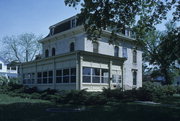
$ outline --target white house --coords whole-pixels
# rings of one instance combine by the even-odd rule
[[[9,79],[10,78],[14,78],[18,77],[18,73],[17,75],[18,71],[18,67],[16,66],[9,66],[11,65],[7,62],[1,57],[0,58],[0,76],[3,76]]]
[[[136,43],[135,39],[131,37],[129,31],[124,32],[125,35],[119,33],[118,38],[119,44],[114,45],[108,43],[108,39],[110,36],[110,32],[106,30],[103,33],[101,39],[97,42],[93,42],[90,40],[88,40],[86,34],[84,30],[83,25],[77,25],[76,17],[72,17],[49,27],[50,31],[48,36],[43,39],[38,41],[42,44],[42,57],[41,59],[26,63],[22,63],[20,71],[21,71],[22,83],[31,87],[35,86],[39,88],[37,89],[43,90],[48,88],[60,90],[77,90],[86,89],[89,91],[100,91],[104,88],[119,88],[128,89],[137,88],[142,86],[142,51],[140,46]]]

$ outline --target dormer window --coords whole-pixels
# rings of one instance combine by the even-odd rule
[[[55,56],[56,52],[55,48],[52,48],[52,56]]]
[[[74,42],[71,42],[70,45],[70,52],[72,52],[76,49],[75,48]]]
[[[72,19],[71,22],[71,28],[77,27],[76,26],[76,19]]]
[[[131,34],[131,30],[130,29],[126,29],[125,32],[125,36],[129,36],[130,38]]]
[[[46,58],[49,57],[49,50],[47,48],[45,51],[45,56]]]
[[[54,27],[50,29],[50,34],[51,36],[54,35]]]
[[[116,46],[114,48],[114,56],[118,57],[119,55],[119,48],[120,47]]]

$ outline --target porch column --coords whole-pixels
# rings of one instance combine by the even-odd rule
[[[76,90],[81,90],[82,88],[82,75],[83,77],[82,71],[82,67],[83,57],[78,54],[77,53],[76,67]]]
[[[55,57],[53,60],[53,89],[56,89],[56,68]]]
[[[121,69],[122,75],[121,73],[122,79],[122,89],[124,92],[124,75],[123,77],[124,73],[123,69],[124,70],[123,68],[123,64],[121,64]]]
[[[111,89],[112,76],[112,60],[110,60],[109,65],[109,80],[108,85],[109,83],[109,89]]]

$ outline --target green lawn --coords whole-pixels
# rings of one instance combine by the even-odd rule
[[[10,97],[6,95],[0,95],[0,121],[179,121],[180,119],[180,109],[176,108],[162,106],[156,105],[141,105],[133,103],[132,104],[118,103],[111,103],[110,105],[102,106],[86,107],[87,110],[80,112],[47,112],[46,109],[49,108],[62,108],[62,106],[57,106],[46,101],[39,100],[25,99],[17,97]]]
[[[0,94],[0,106],[2,104],[6,104],[21,103],[48,103],[48,101],[41,100],[35,99],[22,98],[18,97],[11,97],[7,95],[3,94]]]

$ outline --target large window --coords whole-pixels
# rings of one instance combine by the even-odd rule
[[[72,68],[68,69],[56,70],[56,83],[75,83],[76,81],[76,68]]]
[[[83,67],[83,83],[108,83],[109,75],[108,69],[93,68],[87,67]]]
[[[114,56],[119,57],[119,48],[120,47],[116,46],[114,48]]]
[[[83,82],[86,83],[91,83],[91,68],[87,67],[83,67]]]
[[[25,73],[27,74],[23,74],[23,84],[34,84],[35,82],[35,73]]]
[[[128,58],[127,49],[126,47],[123,47],[123,57]]]
[[[136,85],[137,83],[137,71],[135,70],[133,70],[133,85]]]
[[[52,48],[52,56],[55,56],[56,52],[55,48]]]
[[[93,42],[93,52],[98,53],[99,47],[98,43],[97,42]]]
[[[108,69],[102,69],[101,72],[101,82],[104,83],[108,83],[109,75]]]
[[[133,63],[137,63],[137,51],[135,50],[133,50]]]
[[[69,76],[70,72],[69,74],[69,69],[64,69],[63,72],[63,83],[69,83]]]
[[[74,42],[71,42],[70,45],[70,52],[72,52],[76,49],[75,48]]]
[[[45,51],[45,57],[49,57],[49,50],[47,48]]]
[[[56,70],[56,83],[62,83],[62,70]]]

